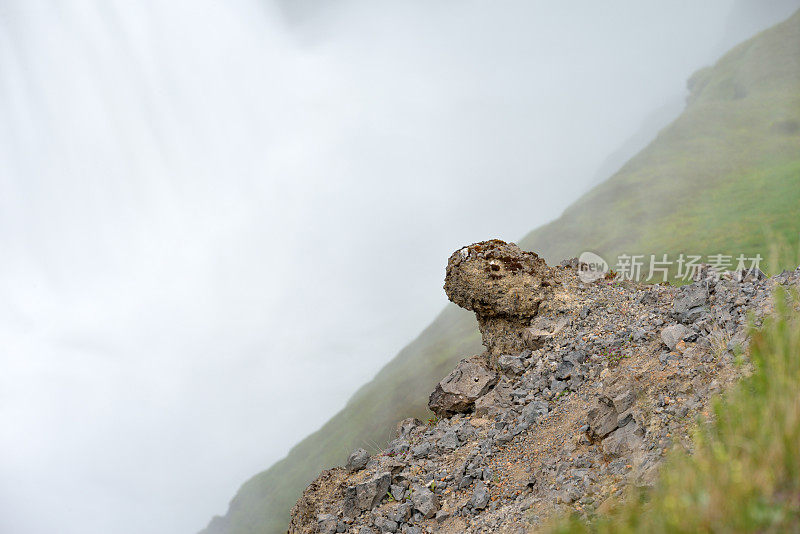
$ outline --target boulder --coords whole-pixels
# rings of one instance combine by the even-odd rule
[[[434,517],[439,508],[438,500],[435,494],[426,487],[419,485],[414,485],[412,488],[411,498],[414,509],[421,514],[424,519],[428,519]]]
[[[512,389],[507,381],[503,379],[490,391],[485,395],[479,398],[475,403],[474,407],[475,415],[480,417],[485,416],[492,417],[498,413],[505,411],[511,405],[512,399],[511,395]]]
[[[679,322],[689,324],[700,318],[706,310],[704,307],[708,301],[708,291],[704,283],[696,283],[683,288],[680,295],[673,301],[673,315]]]
[[[596,437],[602,438],[606,436],[617,428],[618,420],[618,413],[612,400],[605,396],[601,396],[594,407],[588,412],[587,423],[589,427],[589,432]]]
[[[449,299],[460,307],[475,312],[484,343],[492,356],[496,357],[503,353],[520,353],[525,347],[521,332],[539,312],[542,303],[551,299],[557,288],[561,288],[559,269],[552,269],[535,253],[522,251],[517,245],[499,240],[490,240],[463,247],[452,254],[447,265],[444,289]]]
[[[473,510],[484,510],[488,504],[490,497],[488,489],[482,481],[478,481],[475,485],[474,491],[469,503]]]
[[[663,329],[661,333],[661,338],[664,344],[671,350],[675,350],[677,344],[685,338],[693,333],[689,328],[681,324],[676,324]]]
[[[354,472],[363,469],[367,464],[370,458],[369,452],[368,454],[366,450],[359,448],[351,453],[347,460],[345,467],[349,472]]]
[[[497,374],[487,367],[485,358],[478,356],[462,360],[450,374],[437,384],[429,399],[429,407],[438,417],[447,417],[457,413],[467,412],[472,409],[475,401],[487,393],[497,382]]]
[[[524,372],[525,368],[523,360],[519,356],[505,355],[501,355],[498,359],[498,366],[502,372],[514,375],[519,375]]]
[[[630,421],[623,427],[618,428],[612,432],[603,440],[602,445],[603,452],[610,457],[617,457],[626,456],[642,448],[644,432],[642,428],[634,421]]]
[[[506,316],[534,317],[541,303],[550,291],[550,285],[542,283],[552,278],[551,270],[536,253],[522,251],[515,243],[507,243],[500,240],[491,240],[469,245],[453,253],[448,261],[444,289],[449,299],[456,304],[481,316]]]
[[[389,489],[391,482],[392,474],[388,472],[384,472],[375,475],[365,481],[354,486],[349,486],[345,488],[344,511],[346,516],[350,517],[354,517],[362,511],[370,510],[379,504]]]

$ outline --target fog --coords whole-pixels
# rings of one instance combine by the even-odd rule
[[[406,1],[285,2],[186,0],[166,2],[8,0],[0,4],[0,517],[2,533],[194,533],[225,508],[241,482],[282,457],[292,445],[322,424],[436,315],[446,301],[441,286],[447,256],[461,245],[492,237],[514,240],[555,216],[597,180],[596,174],[647,141],[681,109],[653,114],[683,96],[686,77],[740,40],[789,15],[796,2],[765,3],[727,0],[656,2]]]

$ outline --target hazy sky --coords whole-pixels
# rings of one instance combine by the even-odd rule
[[[603,161],[637,132],[652,111],[683,94],[686,78],[737,41],[789,14],[792,2],[757,3],[726,0],[655,2],[411,1],[259,2],[255,0],[109,1],[5,0],[0,7],[0,532],[27,534],[168,534],[196,532],[216,513],[222,513],[242,481],[271,464],[343,406],[349,396],[431,320],[446,301],[441,287],[446,258],[461,245],[492,237],[513,240],[554,217],[588,186]]]

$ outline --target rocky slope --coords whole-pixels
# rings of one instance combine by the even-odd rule
[[[689,99],[683,114],[615,175],[586,194],[555,221],[536,230],[519,242],[523,249],[534,250],[552,264],[592,249],[611,262],[619,253],[755,254],[767,255],[774,239],[796,246],[800,230],[797,208],[800,203],[800,52],[800,13],[733,49],[716,64],[692,76]],[[224,517],[215,517],[202,534],[274,534],[285,531],[290,509],[308,483],[325,467],[342,462],[353,448],[393,439],[392,422],[410,416],[427,419],[426,398],[436,384],[464,355],[480,351],[480,337],[474,315],[451,304],[371,381],[363,386],[334,418],[291,450],[286,458],[248,480],[237,493]],[[771,269],[791,266],[787,261]]]
[[[776,284],[800,287],[800,269],[767,279],[760,271],[720,274],[706,268],[696,270],[693,283],[687,286],[647,285],[617,280],[610,275],[588,283],[581,280],[577,259],[550,268],[536,254],[523,252],[517,246],[494,240],[456,250],[448,264],[445,286],[449,299],[475,312],[482,327],[485,352],[464,359],[436,387],[428,402],[437,416],[425,424],[413,418],[397,423],[397,437],[375,457],[360,448],[351,454],[346,465],[325,471],[306,489],[292,511],[289,533],[466,532],[523,532],[566,506],[584,514],[600,509],[609,498],[620,496],[625,484],[652,485],[665,452],[676,445],[692,449],[687,432],[696,419],[707,418],[710,398],[748,370],[745,325],[748,315],[757,323],[770,312],[772,291]]]

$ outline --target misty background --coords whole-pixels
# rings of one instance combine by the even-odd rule
[[[159,2],[7,0],[0,3],[0,503],[0,531],[11,533],[192,533],[223,511],[241,482],[273,463],[343,406],[351,394],[425,327],[447,301],[441,288],[447,256],[464,244],[495,237],[512,241],[556,216],[589,186],[609,176],[681,111],[686,78],[737,42],[791,14],[798,1],[725,0],[656,2],[406,1],[401,2],[209,0]]]

